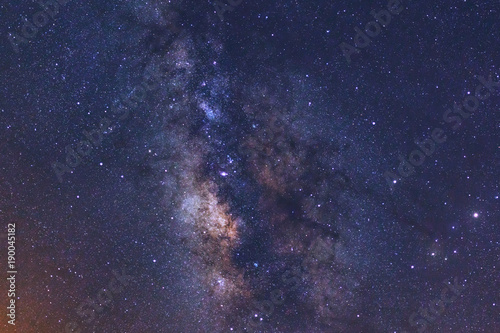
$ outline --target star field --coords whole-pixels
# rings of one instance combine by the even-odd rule
[[[493,1],[298,1],[137,1],[85,2],[45,0],[38,3],[0,3],[1,23],[0,176],[1,256],[5,276],[9,278],[8,238],[15,224],[15,294],[9,294],[10,281],[3,280],[1,332],[176,332],[343,332],[347,333],[500,332],[499,289],[500,125],[497,112],[500,106],[500,5]],[[7,306],[15,302],[15,317],[9,317]]]

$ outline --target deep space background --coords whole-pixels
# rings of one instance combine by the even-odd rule
[[[500,3],[496,1],[401,1],[402,11],[348,63],[339,46],[343,42],[353,44],[355,29],[375,19],[369,13],[386,8],[387,1],[308,1],[302,0],[242,1],[219,16],[212,1],[69,1],[16,53],[7,37],[41,9],[35,1],[0,3],[0,200],[2,267],[7,267],[6,223],[15,223],[18,255],[16,332],[355,332],[500,332],[499,208],[500,150],[500,88],[492,88],[490,97],[455,129],[443,121],[443,112],[474,92],[479,76],[500,81]],[[447,137],[413,174],[390,185],[384,174],[397,171],[400,155],[405,157],[438,126]],[[76,150],[86,131],[97,130],[103,117],[111,120],[103,126],[102,143],[58,179],[53,163],[65,163],[68,148]],[[151,73],[160,81],[140,102],[129,102],[126,116],[118,116],[115,108]],[[436,313],[431,310],[449,281],[460,287],[455,300]],[[0,287],[2,295],[1,332],[14,332],[5,315],[7,282]],[[120,288],[109,287],[119,277]]]

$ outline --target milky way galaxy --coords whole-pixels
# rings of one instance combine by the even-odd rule
[[[81,3],[0,5],[5,16],[2,35],[21,37],[3,39],[1,119],[0,212],[6,224],[16,223],[16,296],[16,326],[3,319],[1,332],[250,332],[342,332],[346,333],[419,332],[500,332],[498,257],[499,151],[498,122],[494,116],[500,102],[498,6],[488,1],[454,3],[443,1],[426,4],[392,1],[392,5],[372,2],[238,1],[193,3],[182,1],[143,0]],[[2,261],[7,264],[7,226],[2,232]],[[381,32],[362,30],[368,21],[376,28],[391,13]],[[29,38],[24,35],[32,21],[36,30]],[[474,97],[481,107],[473,110]]]

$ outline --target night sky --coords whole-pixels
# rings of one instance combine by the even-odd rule
[[[384,1],[228,0],[186,1],[134,0],[106,1],[44,0],[0,3],[0,195],[2,283],[1,332],[201,333],[206,332],[347,333],[500,332],[500,2],[489,0]],[[9,296],[8,239],[9,225],[15,225],[15,296]],[[15,302],[15,322],[7,316],[12,298]]]

